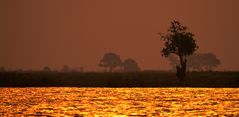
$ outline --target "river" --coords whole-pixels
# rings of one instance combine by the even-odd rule
[[[0,88],[0,116],[52,116],[57,117],[61,116],[80,117],[99,117],[97,116],[113,117],[117,116],[121,117],[128,116],[149,116],[147,117],[156,116],[154,117],[163,116],[222,116],[239,116],[239,88],[76,88],[54,87],[52,88]]]

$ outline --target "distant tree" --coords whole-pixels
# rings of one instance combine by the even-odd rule
[[[202,54],[198,53],[196,53],[188,57],[188,60],[187,69],[188,67],[187,71],[191,71],[189,70],[194,71],[201,71],[202,69],[202,60],[203,62],[202,58]]]
[[[75,67],[70,70],[73,72],[84,72],[84,67],[80,66],[81,67]]]
[[[79,67],[78,70],[80,72],[84,72],[84,67]]]
[[[134,59],[128,58],[130,59],[126,59],[123,63],[123,70],[126,72],[135,72],[140,71],[140,69],[137,63]]]
[[[174,55],[172,55],[172,54],[168,56],[168,59],[170,64],[172,68],[172,71],[176,71],[176,67],[179,63],[179,62],[178,58]]]
[[[109,72],[113,72],[116,67],[121,67],[122,63],[120,56],[114,53],[106,53],[101,60],[99,64],[100,67],[105,67],[107,70],[107,67]]]
[[[51,71],[50,67],[46,66],[43,68],[43,72],[50,72]]]
[[[70,72],[71,71],[69,66],[65,65],[64,65],[61,70],[61,72]]]
[[[24,70],[20,68],[15,70],[17,71],[15,72],[24,72]]]
[[[188,60],[187,69],[189,71],[201,71],[205,70],[206,71],[210,71],[217,67],[217,66],[221,64],[220,60],[212,53],[196,53],[194,54],[189,56],[187,60]],[[170,63],[172,67],[175,67],[175,64],[179,63],[179,60],[174,56],[171,55],[167,58],[169,58]]]
[[[172,21],[171,24],[170,28],[168,30],[168,34],[164,35],[165,34],[159,34],[161,35],[161,39],[165,42],[164,45],[165,47],[161,50],[162,56],[168,57],[171,54],[178,56],[180,64],[176,66],[177,72],[176,74],[178,78],[182,81],[186,80],[185,79],[186,74],[187,58],[188,56],[193,54],[197,49],[198,47],[194,38],[194,34],[191,34],[193,33],[187,31],[187,27],[186,26],[182,26],[180,22],[176,21]]]
[[[5,67],[1,66],[3,67],[0,67],[0,72],[5,72],[6,71]]]
[[[213,70],[214,68],[221,64],[221,61],[216,57],[217,56],[212,53],[206,53],[201,55],[202,57],[201,56],[202,65],[203,69],[207,71]]]

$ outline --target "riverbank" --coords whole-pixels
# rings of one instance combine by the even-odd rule
[[[139,72],[131,73],[107,73],[87,72],[83,73],[79,72],[43,72],[37,71],[33,72],[0,72],[0,87],[239,87],[239,72],[191,72],[187,73],[186,82],[181,82],[176,78],[175,73],[171,72],[157,71]]]

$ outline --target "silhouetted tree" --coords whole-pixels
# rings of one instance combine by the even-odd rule
[[[166,42],[164,44],[165,47],[161,50],[162,56],[168,57],[171,54],[175,54],[179,59],[180,63],[181,64],[176,66],[177,72],[176,74],[178,78],[182,81],[186,80],[185,79],[187,62],[187,58],[188,56],[193,54],[197,49],[198,47],[194,38],[194,34],[191,34],[193,33],[187,31],[187,27],[180,24],[180,22],[176,21],[172,21],[171,24],[170,28],[168,30],[168,34],[164,35],[165,34],[161,34],[161,39]]]
[[[123,70],[126,72],[135,72],[140,71],[140,69],[137,63],[134,59],[128,58],[130,59],[126,59],[123,63]]]
[[[43,68],[43,72],[50,72],[51,71],[50,67],[46,66]]]
[[[61,72],[70,72],[71,71],[69,66],[65,65],[64,65],[61,70]]]
[[[122,63],[120,56],[114,53],[106,53],[101,60],[99,64],[100,67],[104,67],[110,69],[107,71],[112,72],[113,72],[116,67],[121,67]]]

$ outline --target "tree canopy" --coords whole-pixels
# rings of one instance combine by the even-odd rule
[[[170,28],[168,29],[168,33],[165,35],[161,33],[160,32],[161,38],[164,42],[165,40],[164,46],[166,46],[162,49],[161,54],[162,52],[162,56],[168,57],[171,54],[175,54],[182,57],[187,56],[192,54],[196,51],[198,47],[194,38],[194,34],[190,32],[187,31],[187,27],[186,26],[182,26],[180,22],[176,21],[172,21],[171,24]]]
[[[68,65],[64,65],[61,70],[61,72],[70,72],[71,70],[69,66]]]
[[[114,53],[106,53],[100,61],[99,66],[102,67],[108,68],[108,70],[109,72],[113,72],[116,67],[121,67],[122,63],[120,56]]]
[[[0,67],[0,72],[5,72],[6,71],[5,67],[1,66],[3,67]]]
[[[127,59],[123,62],[123,68],[125,72],[136,72],[140,70],[140,69],[137,63],[134,59],[129,58]]]
[[[51,71],[50,67],[46,66],[43,68],[43,72],[50,72]]]
[[[221,64],[221,61],[217,58],[215,54],[211,53],[197,53],[199,54],[194,54],[191,56],[189,58],[188,68],[191,70],[204,71],[202,70],[209,71],[210,71],[217,67],[217,66]]]

